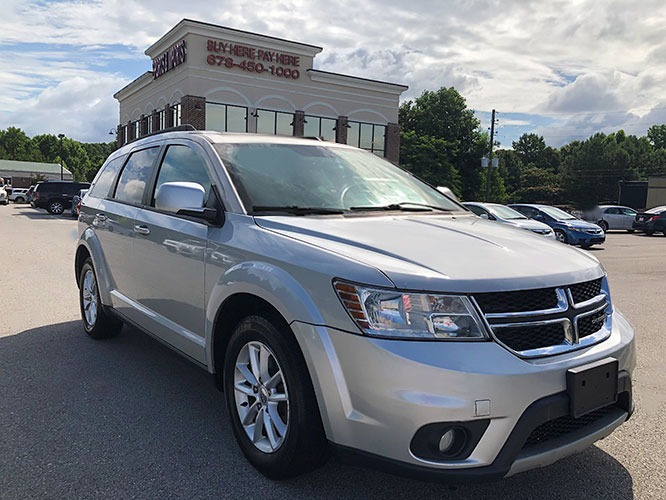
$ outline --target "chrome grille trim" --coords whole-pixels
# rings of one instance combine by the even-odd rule
[[[600,286],[601,293],[589,298],[589,293],[580,294],[581,287],[602,285],[602,278],[589,282],[554,288],[557,298],[557,307],[548,309],[529,311],[498,313],[484,313],[482,308],[475,298],[471,297],[474,304],[483,315],[484,322],[494,341],[521,358],[536,358],[556,355],[588,347],[604,340],[610,336],[612,331],[612,308],[607,286]],[[582,337],[577,320],[598,314],[599,318],[590,319],[583,326]],[[562,337],[553,332],[553,325],[562,324]],[[588,298],[576,304],[571,290],[576,287],[578,299]],[[540,337],[538,330],[539,326],[547,327]],[[596,331],[594,330],[603,318],[603,322]],[[556,344],[543,346],[550,342],[560,342]],[[592,294],[597,290],[587,288]],[[521,329],[526,331],[523,339]],[[605,317],[599,313],[606,312]]]

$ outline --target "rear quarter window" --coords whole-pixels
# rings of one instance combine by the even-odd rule
[[[124,156],[113,159],[105,164],[99,172],[90,189],[89,194],[91,196],[101,198],[105,198],[109,195],[118,173],[123,163],[125,157]]]

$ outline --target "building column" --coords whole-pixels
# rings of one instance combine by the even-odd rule
[[[396,123],[388,123],[386,128],[384,152],[385,158],[395,164],[399,164],[400,144],[400,126]]]
[[[148,134],[148,117],[142,114],[140,119],[139,132],[139,136],[142,137]]]
[[[201,97],[188,95],[181,98],[181,125],[189,124],[198,130],[204,130],[206,127],[206,119],[205,108],[206,101],[204,97]]]
[[[303,137],[304,133],[305,115],[304,111],[298,110],[294,112],[293,125],[293,135],[299,137]]]
[[[171,105],[167,104],[164,109],[165,115],[165,128],[170,128],[174,126],[174,122],[173,109]]]
[[[125,127],[121,125],[118,125],[116,131],[116,135],[117,147],[119,148],[123,146],[124,144]]]
[[[348,136],[348,116],[338,116],[336,123],[336,142],[339,143],[346,144]]]
[[[153,110],[150,116],[150,120],[152,121],[152,128],[153,132],[156,132],[160,130],[160,124],[159,115],[156,109],[153,109]]]

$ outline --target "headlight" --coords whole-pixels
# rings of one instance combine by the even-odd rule
[[[372,288],[343,282],[335,281],[334,287],[343,305],[354,321],[366,335],[385,338],[408,339],[479,340],[483,340],[488,338],[482,322],[469,298],[465,296],[416,293],[397,290]]]

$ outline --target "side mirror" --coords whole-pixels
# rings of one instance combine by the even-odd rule
[[[215,221],[217,217],[217,210],[206,208],[204,206],[205,189],[200,184],[191,182],[168,182],[163,184],[159,187],[155,197],[155,208],[161,210],[179,215],[183,215],[202,219],[211,222]]]
[[[484,219],[488,220],[489,218],[488,214],[484,213],[480,214],[480,216],[483,220]]]
[[[538,214],[534,216],[533,219],[542,222],[544,222],[545,219],[543,215]]]
[[[459,201],[455,194],[452,192],[450,188],[443,186],[438,186],[436,189],[443,194],[450,198],[459,203]]]

